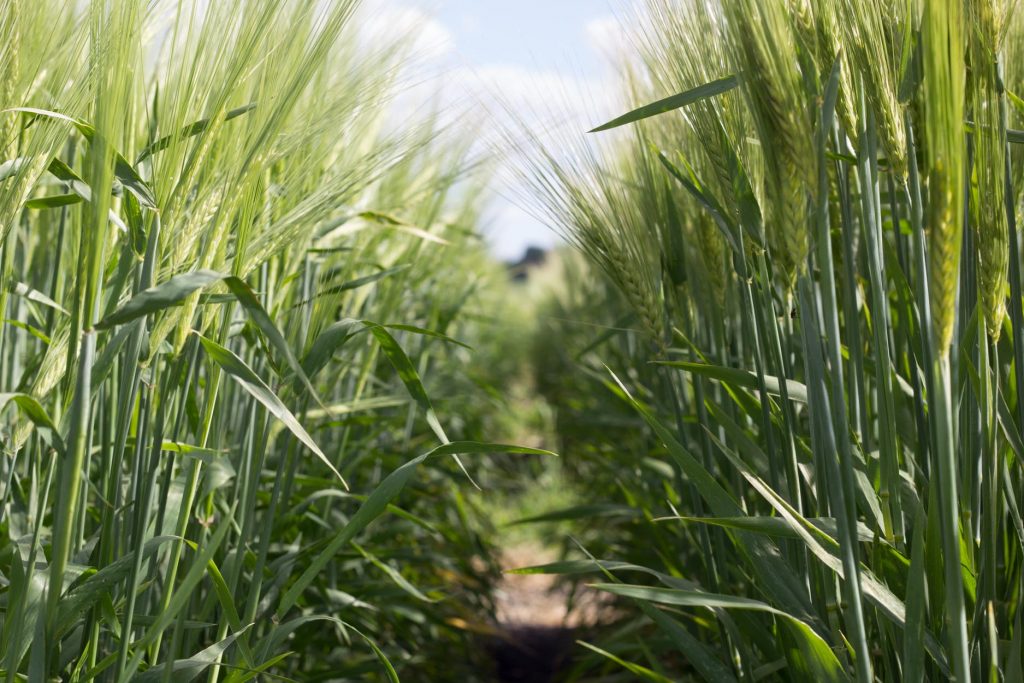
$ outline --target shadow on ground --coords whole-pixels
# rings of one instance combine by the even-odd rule
[[[576,642],[582,632],[600,621],[608,605],[592,600],[575,601],[574,610],[568,612],[569,596],[566,588],[558,583],[554,576],[539,574],[509,574],[509,570],[552,562],[557,558],[551,550],[533,544],[522,544],[503,552],[502,566],[506,573],[496,593],[497,615],[496,634],[488,639],[487,648],[494,661],[498,683],[556,683],[572,664],[573,655],[579,648]]]
[[[497,681],[501,683],[553,683],[558,680],[558,675],[567,671],[575,643],[574,630],[567,627],[558,627],[530,625],[504,626],[505,637],[492,640],[489,649],[495,662]]]

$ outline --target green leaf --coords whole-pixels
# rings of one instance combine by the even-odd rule
[[[369,321],[346,318],[330,325],[319,334],[301,362],[302,368],[308,377],[313,377],[329,362],[334,353],[358,333],[367,330],[371,327],[379,324]],[[379,326],[435,338],[467,348],[471,348],[465,344],[440,333],[411,325],[399,324],[385,324]]]
[[[612,661],[626,669],[632,674],[644,680],[651,681],[655,683],[673,683],[673,681],[645,667],[625,660],[607,651],[590,644],[583,641],[577,641],[578,644]]]
[[[779,517],[757,516],[733,517],[702,517],[672,516],[659,519],[670,520],[674,519],[688,522],[708,524],[725,528],[739,529],[781,538],[799,539],[800,537],[792,528],[786,520]],[[834,539],[839,535],[835,518],[808,518],[807,521],[823,533]],[[865,542],[874,542],[877,535],[862,522],[858,522],[858,540]]]
[[[713,441],[740,472],[750,485],[774,508],[781,518],[785,519],[815,557],[844,580],[845,572],[841,559],[836,555],[839,547],[838,541],[825,533],[802,516],[781,496],[759,477],[750,471],[735,454],[717,439],[712,437]],[[906,606],[886,585],[865,568],[861,568],[861,587],[863,594],[884,615],[901,628],[906,628]],[[948,674],[948,662],[934,635],[927,631],[924,635],[924,646],[944,675]]]
[[[391,227],[429,242],[449,246],[450,242],[428,231],[410,224],[391,215],[375,211],[365,211],[358,214],[359,217],[365,220],[374,222]]]
[[[698,589],[699,585],[691,581],[660,572],[647,567],[626,562],[587,559],[589,560],[567,560],[529,567],[507,570],[506,573],[520,575],[552,574],[569,576],[597,572],[601,572],[607,575],[612,572],[622,572],[626,571],[643,573],[653,577],[668,587],[692,590]]]
[[[688,607],[736,609],[765,612],[779,617],[792,628],[807,673],[813,676],[815,681],[848,681],[848,677],[842,666],[829,646],[809,625],[796,617],[763,602],[746,598],[677,589],[615,584],[593,584],[593,588],[617,595],[663,604]]]
[[[302,367],[307,376],[312,378],[329,362],[334,353],[358,332],[365,329],[361,321],[354,319],[343,319],[332,324],[323,330],[316,338],[302,361]]]
[[[20,321],[11,319],[4,319],[4,323],[25,331],[45,344],[49,345],[51,342],[51,338],[38,328]]]
[[[722,94],[736,88],[739,82],[735,75],[730,75],[641,107],[600,126],[590,131],[591,133],[605,131],[687,106],[704,99]]]
[[[28,157],[21,157],[8,160],[0,164],[0,182],[1,182],[15,175],[23,168],[27,165],[30,160]]]
[[[403,591],[420,601],[430,603],[438,602],[438,600],[427,596],[402,575],[398,570],[381,560],[375,555],[369,552],[353,541],[352,545],[360,554],[372,564],[383,572]]]
[[[21,282],[11,282],[10,291],[15,295],[26,299],[35,303],[38,303],[53,309],[65,315],[70,315],[66,309],[46,295],[36,290]]]
[[[257,677],[262,673],[271,669],[289,657],[296,653],[293,651],[286,651],[271,658],[254,668],[243,670],[235,670],[229,673],[225,683],[244,683]]]
[[[226,452],[214,449],[201,447],[168,440],[163,440],[161,444],[161,451],[175,453],[207,463],[209,463],[224,456]],[[130,438],[129,443],[134,442]]]
[[[327,545],[314,559],[310,565],[282,597],[276,612],[278,619],[282,618],[296,602],[304,591],[342,548],[354,539],[356,535],[384,512],[391,501],[397,497],[416,473],[420,464],[433,457],[447,455],[490,453],[504,453],[538,455],[555,455],[549,451],[518,446],[472,442],[451,442],[437,447],[405,463],[390,474],[378,485],[345,526],[340,529]]]
[[[722,382],[754,390],[758,390],[758,378],[756,374],[749,371],[707,364],[684,361],[656,361],[656,364],[683,370],[718,380]],[[787,379],[785,382],[789,399],[803,403],[807,403],[807,387],[802,383]],[[769,393],[776,396],[781,396],[781,384],[778,377],[765,375],[764,379],[766,387]]]
[[[165,310],[184,301],[189,295],[198,290],[222,280],[226,276],[211,270],[200,270],[174,276],[170,280],[145,290],[137,294],[130,300],[96,324],[96,329],[105,329],[124,324],[145,316]]]
[[[681,171],[662,150],[651,150],[656,153],[660,162],[665,168],[698,202],[709,214],[734,253],[738,255],[742,255],[740,236],[734,222],[729,219],[717,199],[710,195],[706,188],[701,186],[691,169],[689,176]]]
[[[335,617],[324,615],[306,615],[286,622],[274,628],[260,643],[257,650],[262,656],[266,656],[272,651],[277,649],[295,630],[307,624],[318,622],[329,622],[353,631],[359,635],[369,646],[384,668],[389,680],[393,683],[399,683],[397,673],[386,656],[372,639],[350,624]],[[229,683],[241,683],[246,678],[228,678]]]
[[[511,521],[509,525],[514,525],[582,519],[601,518],[618,518],[631,519],[643,517],[643,512],[637,508],[629,505],[607,504],[583,504]]]
[[[360,288],[384,279],[405,270],[409,267],[407,263],[393,267],[337,285],[318,290],[315,295],[294,305],[296,307],[306,305],[317,299],[322,297],[341,293]]]
[[[686,659],[708,681],[712,683],[732,683],[737,680],[732,671],[726,664],[721,661],[712,647],[703,643],[678,622],[660,609],[639,600],[638,604],[646,616],[658,624],[659,628],[670,636],[677,649]]]
[[[125,555],[93,574],[78,585],[73,587],[61,598],[56,618],[56,634],[63,634],[75,626],[80,616],[95,605],[100,599],[109,594],[116,586],[127,578],[136,559],[136,554],[141,552],[144,560],[151,558],[163,544],[176,538],[171,536],[158,536],[146,542],[141,551],[136,550]]]
[[[316,393],[301,365],[283,336],[250,287],[238,277],[226,275],[210,270],[200,270],[175,276],[166,282],[142,291],[122,306],[107,316],[95,326],[100,330],[123,324],[166,309],[180,303],[193,293],[218,282],[223,282],[235,298],[243,307],[275,351],[281,355],[312,396],[316,397]]]
[[[150,209],[156,209],[156,199],[151,190],[134,168],[121,153],[115,150],[114,155],[115,162],[114,175],[124,188],[135,195],[141,205]],[[4,111],[17,112],[68,122],[75,126],[89,142],[93,142],[96,135],[95,127],[83,120],[48,110],[28,107],[15,107]]]
[[[347,484],[341,474],[328,459],[290,411],[263,380],[234,353],[196,332],[208,356],[247,392],[263,405],[270,413],[276,417],[333,472],[347,489]]]
[[[433,407],[420,378],[411,361],[405,352],[391,334],[381,325],[368,321],[362,321],[380,345],[382,351],[398,374],[410,395],[425,413],[426,421],[440,441],[445,443],[449,441],[437,417]]]
[[[63,194],[40,197],[29,200],[25,203],[25,207],[29,209],[37,209],[58,208],[78,204],[85,200],[79,195],[74,193]]]
[[[411,325],[399,323],[388,323],[381,326],[394,330],[403,331],[418,335],[436,339],[468,349],[472,351],[472,347],[464,343],[446,335],[435,331]]]
[[[151,156],[167,148],[176,139],[183,139],[195,136],[205,131],[213,119],[207,118],[198,120],[184,127],[176,134],[168,135],[158,139],[145,147],[136,159],[136,166]],[[255,102],[228,111],[224,116],[224,121],[229,121],[245,114],[256,108]]]
[[[37,399],[25,393],[0,393],[0,412],[9,404],[14,403],[21,413],[25,415],[37,428],[43,431],[59,453],[64,453],[64,445],[59,434],[57,427]]]
[[[910,565],[907,580],[906,623],[904,628],[903,649],[903,664],[905,668],[906,680],[924,680],[924,656],[925,614],[926,600],[925,533],[927,521],[923,508],[918,508],[916,512],[913,530]]]
[[[134,654],[125,669],[117,679],[118,683],[126,683],[134,679],[137,670],[150,644],[160,637],[175,619],[177,615],[193,598],[194,590],[206,573],[208,565],[233,525],[228,521],[234,513],[233,507],[227,515],[228,519],[222,520],[215,532],[205,540],[203,545],[197,553],[193,563],[181,581],[164,611],[159,614],[156,621],[149,627],[143,636],[134,642]]]
[[[58,179],[64,181],[76,196],[80,197],[83,201],[90,202],[92,198],[91,189],[87,183],[65,163],[59,159],[55,158],[50,161],[47,170]],[[110,221],[123,232],[127,232],[127,227],[116,212],[111,209],[108,215]]]
[[[211,665],[218,661],[230,645],[241,635],[251,628],[252,624],[249,624],[220,641],[204,649],[198,653],[186,659],[177,659],[170,662],[170,680],[176,683],[188,683],[192,681]],[[138,683],[153,683],[163,680],[168,664],[163,662],[135,676],[132,680]]]
[[[763,536],[746,532],[736,532],[740,535],[735,546],[742,556],[747,557],[755,568],[765,590],[778,602],[807,620],[813,619],[813,610],[800,579],[790,566],[785,563],[777,546]],[[622,395],[644,419],[667,449],[669,454],[709,506],[713,515],[721,517],[735,517],[743,515],[743,510],[731,495],[675,437],[646,407],[632,396],[617,377],[611,372],[615,384],[611,387]]]

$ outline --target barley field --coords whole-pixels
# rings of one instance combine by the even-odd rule
[[[0,0],[0,678],[7,681],[659,681],[1024,681],[1024,356],[1019,223],[1024,195],[1024,15],[1015,0],[637,0],[618,4],[623,42],[610,63],[624,114],[591,130],[550,131],[525,115],[451,116],[451,103],[408,104],[417,25],[368,35],[362,11],[382,0]],[[518,201],[564,239],[564,245],[509,269],[483,239],[489,198],[510,184]]]

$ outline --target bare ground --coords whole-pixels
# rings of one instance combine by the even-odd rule
[[[576,601],[572,610],[568,611],[569,597],[568,588],[558,584],[555,577],[548,575],[522,575],[506,573],[512,569],[548,563],[557,559],[553,552],[538,545],[524,544],[509,549],[503,553],[502,567],[506,572],[496,594],[499,635],[492,639],[490,647],[500,683],[553,683],[571,664],[577,634],[580,630],[597,623],[605,606],[595,599]]]

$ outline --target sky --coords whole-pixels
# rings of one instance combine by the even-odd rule
[[[383,28],[397,24],[418,35],[418,49],[424,58],[435,65],[439,86],[456,93],[455,98],[479,103],[477,107],[499,113],[511,106],[517,119],[547,128],[555,127],[576,134],[604,121],[603,116],[614,108],[609,102],[611,68],[607,57],[619,34],[616,8],[621,8],[625,0],[369,0],[370,11]],[[550,247],[558,241],[554,232],[511,199],[521,193],[507,169],[498,168],[497,192],[486,217],[484,231],[496,256],[508,260],[518,258],[528,246]]]

